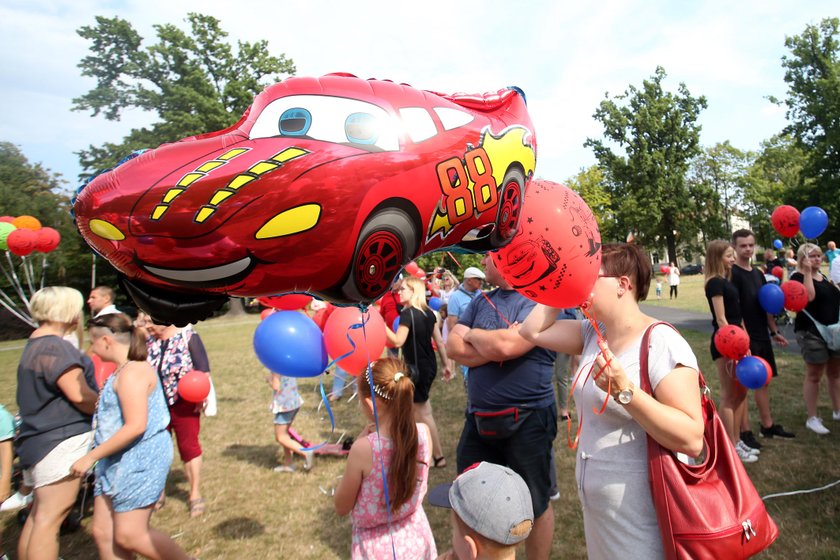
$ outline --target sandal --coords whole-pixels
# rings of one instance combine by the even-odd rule
[[[433,457],[433,467],[436,468],[444,468],[448,465],[446,465],[446,460],[445,456],[441,456],[439,457]]]
[[[192,519],[201,515],[205,512],[205,503],[203,498],[199,498],[197,499],[189,501],[189,514]]]

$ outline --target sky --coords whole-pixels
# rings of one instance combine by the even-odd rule
[[[700,114],[701,142],[706,147],[725,141],[742,150],[754,150],[786,125],[785,109],[770,102],[767,96],[786,97],[781,60],[786,53],[785,37],[801,34],[805,26],[839,14],[836,1],[680,1],[604,0],[596,3],[547,0],[513,2],[497,0],[475,2],[428,0],[419,3],[371,0],[273,1],[164,0],[4,0],[0,5],[0,33],[6,47],[0,50],[0,104],[4,109],[0,125],[0,140],[15,143],[32,163],[38,162],[67,179],[67,189],[75,188],[81,170],[76,152],[91,145],[118,141],[132,129],[152,122],[156,116],[138,111],[127,111],[118,123],[71,110],[72,100],[95,87],[94,79],[82,77],[77,66],[91,46],[75,32],[84,25],[95,25],[95,15],[127,19],[150,45],[157,41],[152,25],[167,22],[186,28],[185,15],[192,10],[217,17],[233,42],[267,40],[272,54],[284,54],[296,64],[298,76],[316,76],[338,71],[407,83],[417,88],[443,92],[490,92],[515,84],[525,91],[538,142],[537,177],[563,182],[596,162],[591,149],[582,147],[587,138],[600,138],[604,129],[592,116],[605,94],[611,98],[651,77],[659,65],[666,70],[665,89],[674,93],[682,81],[693,96],[706,96],[709,107]]]

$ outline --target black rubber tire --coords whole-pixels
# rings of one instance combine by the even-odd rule
[[[518,230],[524,200],[525,188],[525,178],[523,173],[519,168],[513,167],[507,171],[500,187],[496,226],[490,237],[490,241],[494,249],[500,248],[510,242]]]

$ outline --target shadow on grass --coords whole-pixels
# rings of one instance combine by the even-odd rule
[[[261,445],[231,444],[221,454],[226,457],[232,457],[238,460],[248,462],[258,467],[265,468],[273,468],[277,463],[276,455],[278,447],[277,445]]]
[[[229,540],[235,540],[251,538],[261,535],[265,533],[265,526],[261,523],[253,519],[245,517],[229,519],[220,523],[214,527],[213,531],[218,537]]]
[[[319,541],[333,551],[338,558],[347,558],[351,549],[352,535],[351,524],[348,516],[343,518],[338,516],[332,506],[331,505],[320,508],[320,518],[326,521],[320,524],[317,530],[318,531]]]

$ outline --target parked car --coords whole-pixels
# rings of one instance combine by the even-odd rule
[[[686,275],[695,275],[703,273],[703,265],[699,264],[688,264],[680,269],[681,274]]]

